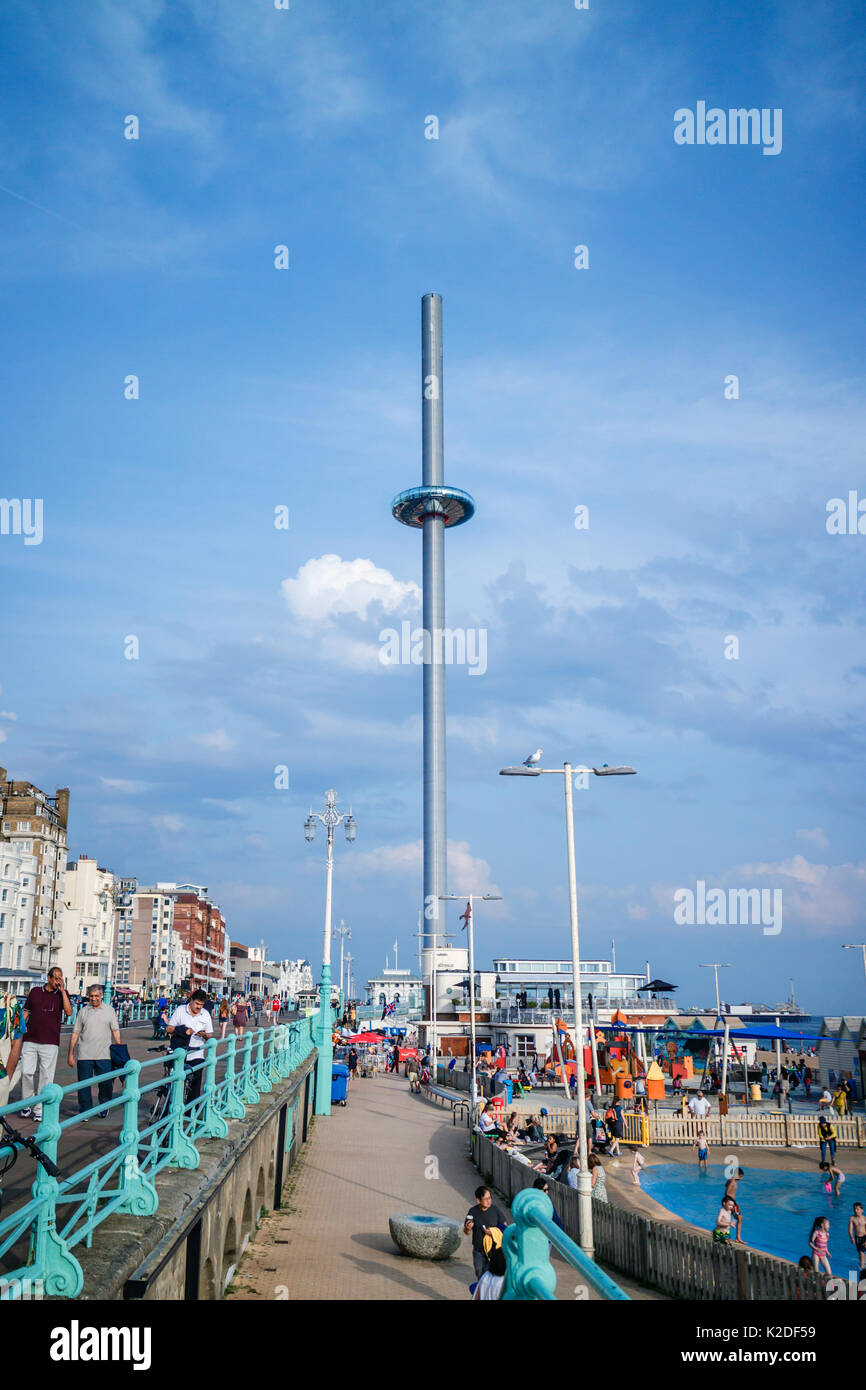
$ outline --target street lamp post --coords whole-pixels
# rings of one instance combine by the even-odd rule
[[[732,968],[730,963],[701,963],[698,968],[710,968],[714,970],[716,1005],[716,1010],[717,1016],[721,1017],[718,971],[721,968]]]
[[[346,939],[351,939],[352,933],[350,928],[345,926],[345,921],[341,919],[340,925],[334,929],[334,935],[340,937],[340,991],[339,995],[340,1003],[340,1011],[341,1017],[344,1007],[344,945]]]
[[[337,793],[331,789],[326,792],[324,813],[313,813],[311,809],[304,827],[306,841],[313,842],[317,820],[325,827],[327,838],[327,852],[326,892],[320,1001],[320,1007],[315,1033],[318,1056],[314,1113],[324,1115],[331,1114],[331,1082],[333,1047],[332,1038],[331,967],[333,851],[334,831],[341,822],[345,822],[346,839],[350,844],[356,838],[357,826],[351,811],[347,814],[337,812]]]
[[[572,777],[575,771],[582,774],[590,772],[597,776],[634,775],[635,769],[625,766],[580,767],[576,769],[567,761],[561,770],[528,766],[503,768],[499,775],[515,776],[563,775],[564,781],[573,985],[575,1012],[575,1039],[577,1091],[576,1118],[577,1149],[580,1162],[578,1182],[579,1240],[581,1247],[590,1259],[594,1254],[591,1199],[592,1185],[588,1164],[588,1150],[585,1119],[586,1077],[583,1047],[583,1026],[580,972],[579,932],[574,839]]]
[[[863,958],[864,974],[866,976],[866,943],[856,943],[852,944],[843,945],[842,949],[846,949],[861,950]]]
[[[468,926],[469,942],[470,1008],[470,1094],[473,1114],[478,1101],[476,1066],[475,978],[474,935],[474,917],[473,904],[475,900],[488,901],[502,901],[501,895],[485,894],[468,894],[467,909],[463,919],[464,925]],[[441,901],[462,901],[464,895],[440,895]]]
[[[714,972],[716,1003],[716,1022],[721,1016],[718,970],[722,968],[732,968],[731,963],[715,963],[699,963],[699,968],[711,968]],[[747,1109],[749,1105],[748,1084],[748,1077],[744,1052],[744,1096]],[[707,1054],[707,1060],[702,1079],[702,1085],[706,1077],[711,1051],[708,1045]],[[728,1039],[728,1031],[726,1028],[723,1046],[727,1051]],[[726,1079],[726,1062],[723,1068]],[[723,1093],[726,1093],[723,1086]]]

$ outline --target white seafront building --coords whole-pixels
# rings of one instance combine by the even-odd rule
[[[64,885],[64,907],[58,964],[62,969],[69,988],[77,992],[96,982],[105,987],[113,978],[115,935],[115,876],[110,870],[100,867],[97,860],[81,854],[78,860],[67,863]]]
[[[33,963],[31,952],[31,923],[37,883],[37,857],[22,841],[0,836],[0,993],[26,994],[31,986],[41,982],[44,974],[39,965]]]

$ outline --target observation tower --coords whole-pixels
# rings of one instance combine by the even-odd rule
[[[403,524],[422,530],[422,610],[424,631],[428,635],[423,673],[423,861],[422,976],[425,984],[432,985],[433,952],[438,943],[439,897],[447,892],[445,704],[445,676],[443,632],[445,625],[444,566],[444,531],[467,521],[474,515],[474,501],[467,492],[444,484],[442,296],[431,292],[422,298],[422,485],[400,493],[392,503],[392,515]]]

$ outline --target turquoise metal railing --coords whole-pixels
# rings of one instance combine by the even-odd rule
[[[29,1235],[27,1263],[5,1273],[0,1284],[0,1301],[14,1299],[21,1288],[42,1280],[45,1296],[76,1297],[83,1291],[83,1270],[72,1251],[82,1242],[90,1248],[96,1228],[112,1213],[152,1216],[158,1209],[157,1174],[166,1167],[194,1169],[199,1166],[198,1139],[226,1137],[229,1119],[239,1119],[282,1079],[287,1077],[312,1053],[314,1016],[247,1032],[239,1045],[235,1035],[222,1040],[211,1038],[206,1045],[201,1095],[184,1103],[185,1052],[182,1048],[143,1063],[134,1059],[112,1073],[66,1086],[50,1085],[36,1096],[0,1108],[13,1126],[15,1114],[26,1107],[41,1106],[42,1120],[33,1138],[49,1158],[63,1170],[62,1137],[84,1121],[84,1114],[61,1119],[62,1100],[102,1081],[121,1080],[122,1092],[98,1110],[119,1111],[120,1132],[117,1145],[70,1174],[55,1179],[37,1164],[30,1200],[0,1221],[0,1261]],[[158,1118],[150,1121],[159,1091],[169,1088],[168,1104]],[[8,1146],[0,1145],[0,1159],[9,1153]],[[26,1152],[17,1161],[34,1162]]]
[[[628,1297],[611,1278],[598,1267],[553,1220],[553,1206],[548,1196],[538,1189],[527,1188],[517,1194],[512,1201],[513,1224],[506,1229],[503,1236],[503,1248],[506,1254],[507,1274],[503,1299],[555,1301],[556,1273],[550,1261],[550,1245],[580,1274],[585,1284],[605,1300],[629,1301]]]
[[[126,1005],[121,1006],[120,1001],[115,997],[110,1000],[112,1006],[116,1009],[123,1025],[130,1023],[144,1021],[150,1021],[155,1011],[155,1003],[138,1000],[133,1001]],[[62,1027],[72,1027],[80,1010],[84,1005],[76,1001],[73,1005],[73,1014],[68,1018],[63,1020]]]

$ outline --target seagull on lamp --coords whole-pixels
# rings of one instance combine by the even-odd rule
[[[543,750],[539,748],[539,749],[525,759],[523,766],[532,767],[539,763],[543,754]]]

